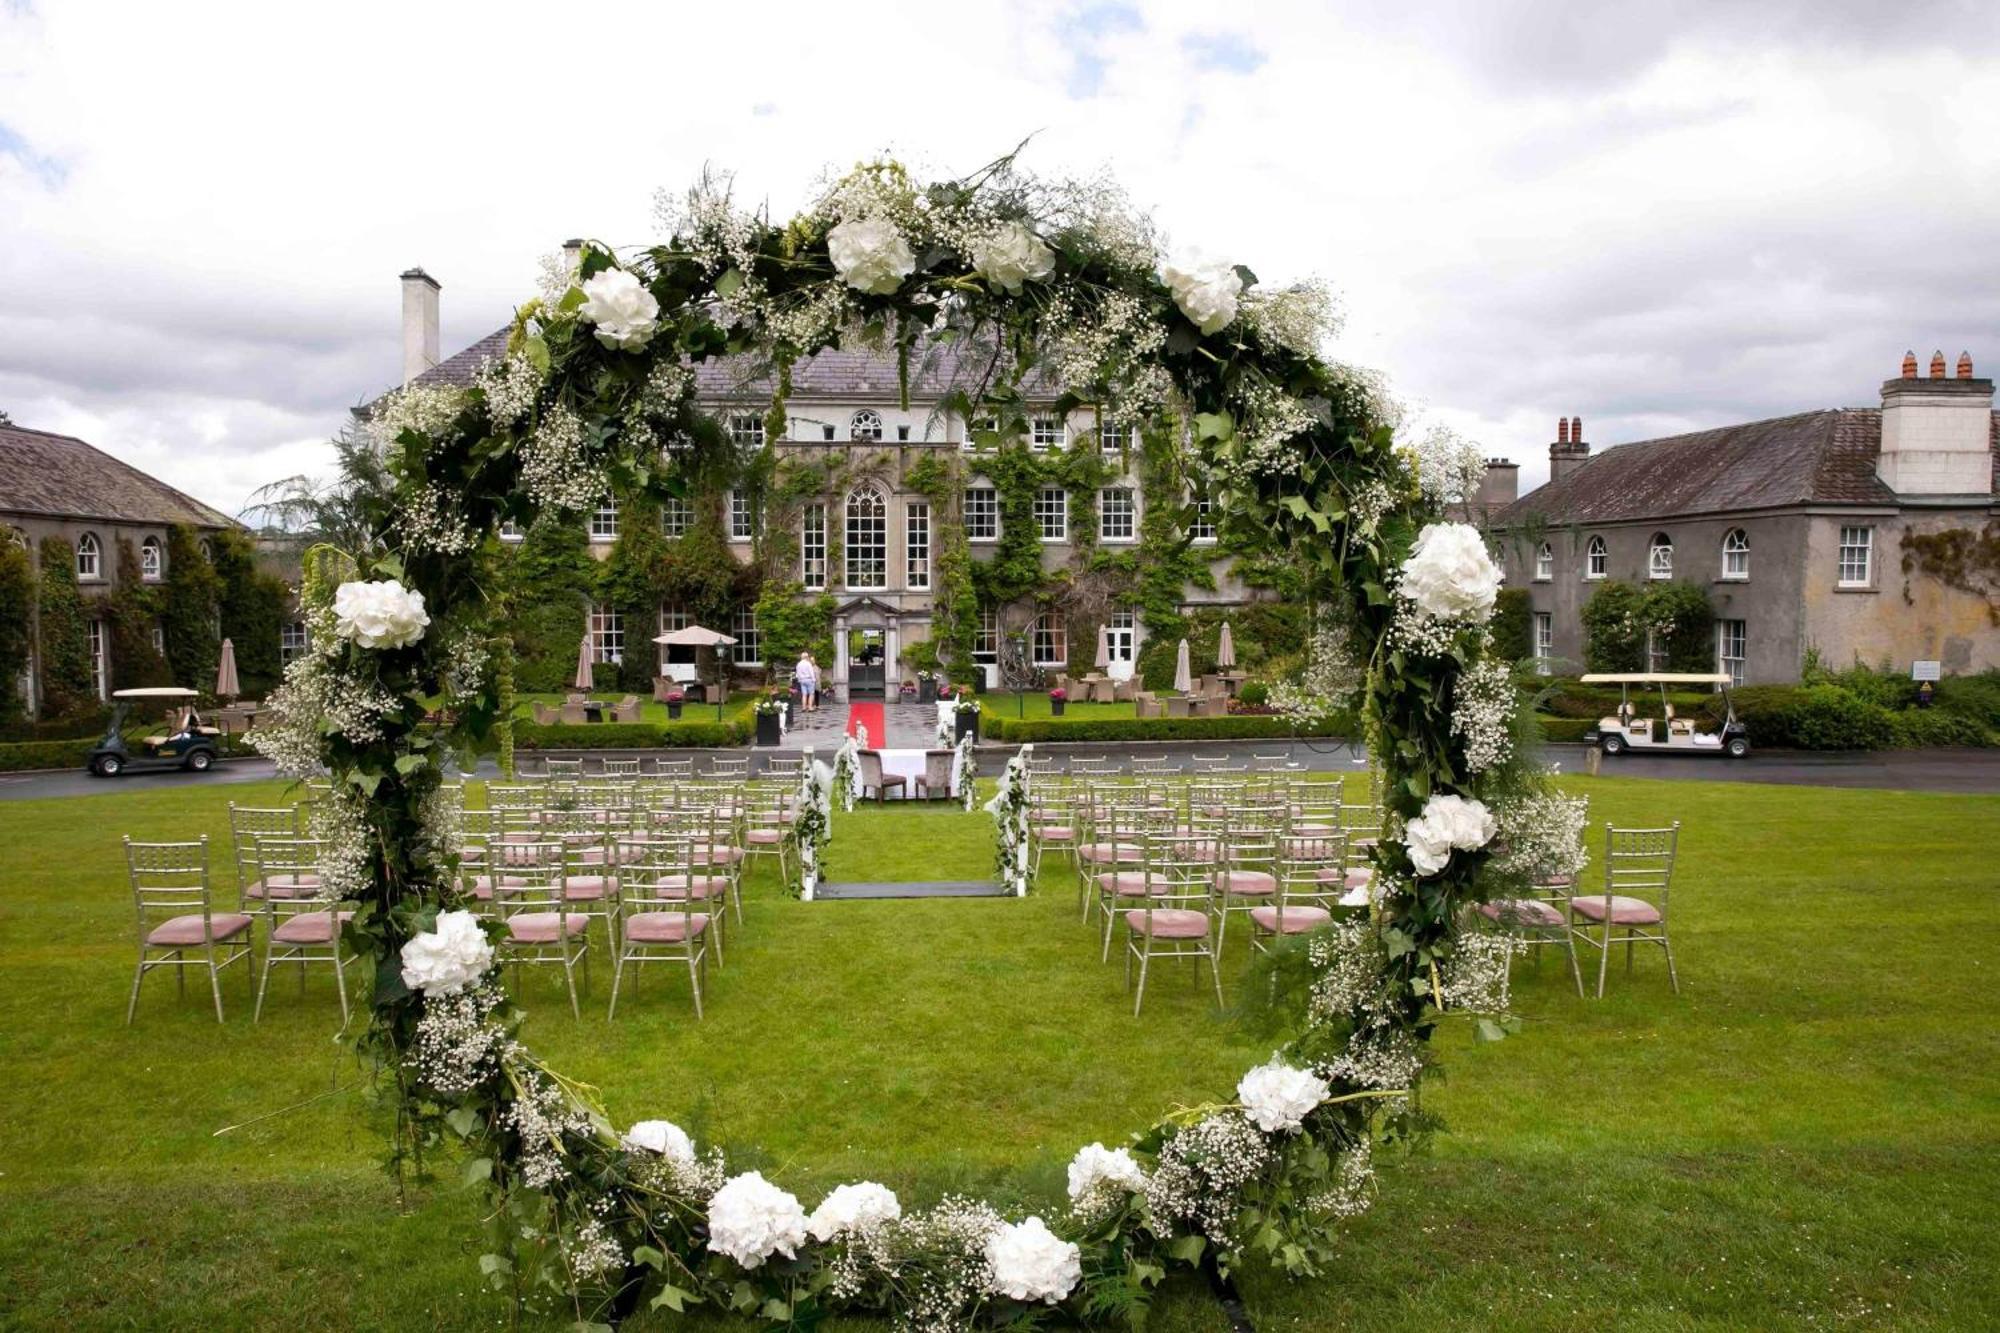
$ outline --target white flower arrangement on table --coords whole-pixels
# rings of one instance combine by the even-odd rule
[[[367,649],[398,649],[420,642],[430,621],[422,593],[404,587],[400,580],[342,582],[335,592],[333,607],[336,635]]]
[[[1496,827],[1494,816],[1485,803],[1453,794],[1435,794],[1428,798],[1420,815],[1408,821],[1403,832],[1403,840],[1413,866],[1420,877],[1432,877],[1445,869],[1454,850],[1475,851],[1485,846],[1493,837]]]

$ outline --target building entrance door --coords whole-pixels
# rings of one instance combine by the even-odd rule
[[[882,628],[853,628],[848,631],[848,687],[851,698],[881,697],[885,694],[886,672],[886,635]]]

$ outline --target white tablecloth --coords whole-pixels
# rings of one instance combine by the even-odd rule
[[[914,797],[916,779],[923,776],[926,770],[926,751],[921,749],[881,749],[880,753],[885,776],[902,775],[908,780],[905,790],[908,795]],[[958,796],[959,790],[961,760],[958,751],[953,751],[951,795]]]

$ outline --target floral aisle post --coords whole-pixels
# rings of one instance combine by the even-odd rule
[[[957,741],[954,765],[959,797],[964,811],[970,813],[974,808],[976,800],[976,786],[978,775],[975,738],[968,734]]]
[[[794,887],[800,898],[809,901],[813,899],[823,866],[824,848],[831,838],[831,805],[834,780],[832,771],[808,750],[798,791],[795,796],[796,812],[791,829],[798,857],[798,879]]]
[[[837,750],[833,772],[833,783],[841,801],[843,812],[851,813],[860,793],[860,782],[858,758],[860,746],[854,736],[848,736]],[[865,733],[865,727],[856,729]]]
[[[1003,885],[1016,896],[1026,896],[1029,888],[1028,760],[1033,744],[1024,744],[1007,763],[1000,776],[994,797],[984,807],[995,820],[997,837],[996,868]]]
[[[1148,222],[1104,184],[1036,181],[1004,160],[965,180],[919,184],[893,163],[857,169],[787,223],[741,212],[721,189],[697,188],[657,246],[622,254],[593,242],[518,312],[506,347],[465,386],[412,386],[378,404],[367,424],[394,493],[360,500],[375,539],[327,598],[308,598],[312,647],[291,665],[260,740],[288,774],[327,773],[325,886],[359,906],[346,937],[375,973],[370,1025],[361,1041],[395,1113],[394,1162],[455,1143],[491,1196],[490,1280],[587,1323],[619,1317],[643,1299],[674,1311],[702,1303],[797,1326],[836,1311],[881,1313],[922,1328],[1135,1316],[1171,1267],[1268,1261],[1295,1275],[1321,1272],[1340,1252],[1342,1222],[1366,1204],[1374,1144],[1422,1133],[1421,1082],[1438,1025],[1504,1008],[1505,972],[1456,929],[1463,908],[1521,887],[1490,846],[1512,803],[1546,791],[1492,692],[1477,687],[1499,572],[1470,527],[1436,521],[1476,480],[1480,452],[1447,436],[1399,446],[1393,406],[1368,375],[1323,360],[1331,301],[1317,286],[1267,290],[1241,265],[1168,263]],[[1114,418],[1138,421],[1213,484],[1218,519],[1246,542],[1289,552],[1312,599],[1346,630],[1326,678],[1362,716],[1384,776],[1385,835],[1373,855],[1382,895],[1373,919],[1322,932],[1279,956],[1294,1035],[1227,1100],[1165,1115],[1121,1148],[1078,1153],[1067,1208],[1015,1221],[965,1198],[906,1211],[877,1185],[844,1186],[809,1214],[794,1196],[655,1119],[617,1135],[593,1093],[537,1060],[492,966],[492,934],[459,893],[446,759],[490,741],[499,709],[487,602],[502,524],[591,509],[608,486],[663,493],[734,456],[729,434],[695,405],[693,363],[729,356],[770,372],[782,414],[794,364],[823,349],[862,342],[891,346],[906,370],[928,334],[989,377],[952,401],[967,416],[1046,374]],[[1009,884],[1025,892],[1025,774],[1017,755],[996,796]]]

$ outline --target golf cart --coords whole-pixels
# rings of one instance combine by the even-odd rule
[[[105,734],[88,758],[87,769],[93,776],[112,777],[129,770],[140,771],[176,768],[206,773],[217,762],[219,729],[204,724],[195,709],[196,690],[177,687],[148,687],[114,691],[114,711]],[[170,715],[160,730],[129,746],[123,735],[123,725],[135,706],[146,701],[161,701],[170,704]]]
[[[1628,674],[1584,674],[1580,679],[1583,684],[1619,685],[1622,699],[1616,715],[1601,718],[1595,730],[1584,733],[1585,743],[1599,745],[1605,755],[1617,755],[1628,751],[1673,753],[1744,758],[1751,750],[1746,726],[1735,717],[1730,694],[1731,677],[1724,674],[1692,673],[1636,673]],[[1668,686],[1711,686],[1720,690],[1726,714],[1718,730],[1699,730],[1694,720],[1678,718],[1667,696]],[[1637,717],[1631,701],[1633,687],[1658,687],[1662,715],[1658,719]]]

